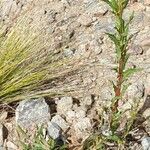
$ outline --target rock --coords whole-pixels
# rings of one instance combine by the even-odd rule
[[[134,45],[130,48],[132,49],[134,54],[136,55],[140,55],[143,54],[143,50],[141,46],[137,45]]]
[[[4,122],[7,117],[8,114],[9,113],[5,111],[1,113],[0,116],[0,122]]]
[[[101,99],[105,100],[103,101],[108,101],[112,99],[113,96],[112,91],[109,87],[106,87],[102,89],[101,92],[101,96],[100,94]]]
[[[64,49],[64,56],[67,57],[72,57],[74,54],[76,50],[74,49],[73,49],[68,48]]]
[[[84,2],[86,6],[85,5],[86,9],[86,12],[90,14],[94,17],[99,17],[104,15],[108,10],[108,5],[105,3],[101,1],[94,0],[90,1],[92,0],[84,0]]]
[[[148,74],[145,82],[146,93],[149,95],[150,95],[150,74]]]
[[[124,112],[131,109],[132,108],[132,104],[128,101],[126,103],[120,106],[119,105],[119,110],[123,112]],[[130,116],[129,115],[129,117],[130,117]]]
[[[3,133],[3,129],[4,127],[1,123],[0,125],[0,146],[2,146],[4,141]]]
[[[79,119],[84,118],[86,116],[86,112],[87,110],[80,107],[76,110],[76,118]]]
[[[6,149],[2,146],[0,146],[0,150],[4,150]]]
[[[52,122],[48,122],[48,128],[47,128],[49,136],[54,139],[58,139],[61,135],[61,129],[57,124]]]
[[[148,49],[150,46],[150,38],[145,39],[147,38],[145,38],[142,42],[141,40],[141,44],[140,42],[141,46],[145,49]]]
[[[6,140],[8,133],[8,132],[6,128],[3,124],[0,123],[0,146],[3,146],[5,138]]]
[[[66,118],[67,122],[72,123],[76,118],[76,112],[72,110],[68,111],[67,111],[65,115],[66,115]]]
[[[57,113],[60,114],[64,114],[68,111],[71,110],[71,109],[73,105],[73,101],[72,97],[62,97],[60,100],[56,101],[57,107]]]
[[[50,119],[50,111],[49,107],[45,101],[45,99],[43,98],[38,98],[34,99],[28,99],[21,102],[19,104],[16,110],[16,123],[22,127],[26,128],[26,129],[30,128],[29,129],[33,126],[37,125],[46,124]]]
[[[143,83],[136,83],[131,85],[130,85],[127,90],[127,95],[129,99],[134,99],[135,98],[139,99],[143,97],[144,96],[144,92],[145,88]]]
[[[91,106],[93,101],[92,96],[93,95],[86,95],[81,102],[81,105],[86,106]]]
[[[96,32],[100,32],[101,30],[101,33],[108,32],[114,32],[114,25],[111,17],[104,17],[102,18],[98,21],[95,22],[93,26],[93,27]]]
[[[90,26],[93,21],[91,17],[89,15],[85,14],[81,15],[78,19],[78,21],[81,25],[86,26]]]
[[[85,117],[86,118],[82,118],[77,121],[73,126],[74,126],[76,136],[78,139],[83,138],[81,139],[86,139],[86,138],[89,134],[92,128],[92,125],[89,118]]]
[[[146,137],[144,138],[143,138],[141,142],[143,149],[144,150],[150,150],[150,137]]]
[[[52,118],[51,123],[57,124],[63,131],[66,131],[69,127],[69,126],[65,120],[59,115],[57,115]]]
[[[10,141],[9,140],[6,144],[7,146],[7,150],[18,150],[18,148],[15,144]]]
[[[144,4],[146,5],[150,5],[150,1],[148,0],[144,0]]]
[[[146,118],[150,118],[150,108],[148,108],[144,111],[143,116]]]

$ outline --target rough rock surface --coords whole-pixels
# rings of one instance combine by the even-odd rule
[[[21,15],[25,16],[24,25],[28,26],[35,26],[35,31],[41,31],[45,36],[44,40],[51,39],[49,50],[54,50],[58,48],[62,49],[65,57],[71,57],[87,55],[88,57],[88,65],[73,78],[67,78],[66,81],[71,81],[70,84],[71,89],[82,84],[83,89],[81,95],[77,93],[74,97],[80,100],[75,104],[73,97],[65,97],[59,98],[56,102],[57,114],[49,121],[50,117],[49,108],[43,99],[40,100],[26,101],[21,102],[18,107],[16,112],[16,120],[18,124],[28,127],[32,125],[32,123],[47,123],[49,120],[48,127],[48,131],[50,136],[55,139],[61,135],[62,130],[66,130],[68,127],[68,123],[71,128],[69,132],[76,136],[77,139],[86,137],[91,130],[92,126],[91,120],[96,116],[95,109],[100,110],[102,105],[106,106],[110,104],[109,102],[113,95],[112,88],[109,80],[113,80],[116,79],[116,73],[112,71],[112,68],[116,66],[116,62],[114,52],[114,46],[105,33],[107,31],[113,32],[114,23],[112,14],[110,13],[108,5],[103,2],[99,2],[99,0],[1,0],[0,11],[0,21],[8,30],[16,21]],[[131,55],[127,67],[133,67],[142,68],[143,70],[137,73],[132,77],[130,79],[131,86],[127,90],[126,96],[130,99],[135,98],[140,99],[147,95],[150,95],[150,19],[150,0],[131,0],[131,2],[125,11],[124,16],[126,20],[134,10],[135,14],[131,27],[130,33],[135,34],[129,46],[129,52]],[[131,109],[131,104],[130,102],[123,105],[124,109]],[[96,95],[97,99],[93,102],[91,95]],[[143,116],[147,117],[149,112],[148,109]],[[68,88],[64,85],[62,86],[68,90]],[[91,110],[93,114],[89,114]],[[21,110],[22,114],[18,110]]]
[[[4,134],[3,136],[4,132],[3,134],[4,130],[3,131],[4,127],[1,123],[0,125],[0,146],[2,146],[4,141]]]
[[[69,126],[65,120],[59,115],[55,115],[51,120],[52,125],[53,124],[57,124],[63,131],[66,131],[69,127]]]
[[[103,2],[99,2],[99,0],[77,0],[73,1],[67,0],[19,0],[15,1],[11,0],[1,0],[0,13],[0,21],[9,29],[13,23],[14,24],[21,14],[26,16],[25,22],[26,26],[35,26],[35,30],[43,32],[45,36],[45,42],[47,38],[51,40],[49,49],[53,50],[57,48],[63,48],[65,57],[73,57],[77,55],[81,56],[91,54],[88,58],[88,62],[90,65],[86,67],[87,71],[84,71],[77,75],[71,84],[73,87],[79,84],[81,81],[84,88],[83,96],[88,91],[89,94],[93,94],[105,93],[103,89],[107,89],[109,91],[107,95],[102,94],[102,96],[99,100],[110,99],[111,95],[112,95],[111,91],[110,84],[107,80],[113,80],[116,76],[114,72],[110,69],[115,66],[114,51],[114,47],[108,38],[105,34],[106,31],[113,31],[114,24],[112,15],[108,6]],[[150,48],[149,50],[150,42],[150,9],[149,0],[140,0],[136,1],[132,1],[129,5],[124,14],[124,17],[127,19],[133,10],[135,12],[134,19],[132,23],[130,32],[135,34],[131,44],[130,49],[131,56],[129,65],[135,66],[144,69],[132,78],[132,83],[136,81],[141,80],[145,81],[146,77],[150,72]],[[147,86],[146,85],[146,89],[150,95],[150,93]],[[77,96],[81,97],[81,95],[77,95]]]
[[[32,126],[38,125],[47,124],[47,123],[50,119],[50,112],[49,107],[45,101],[45,99],[43,98],[39,98],[37,99],[33,99],[25,100],[19,103],[19,104],[16,110],[16,123],[22,127],[27,128],[25,129],[32,128]]]
[[[48,129],[48,134],[51,138],[56,139],[58,139],[61,135],[61,129],[57,124],[52,122],[48,122],[48,126],[47,131]]]
[[[62,97],[61,99],[56,101],[57,107],[57,113],[60,114],[65,114],[69,109],[70,111],[73,105],[73,101],[72,97]]]
[[[143,138],[141,143],[142,143],[143,150],[150,150],[150,137],[146,137],[144,138]]]
[[[92,125],[90,119],[86,117],[84,118],[82,118],[77,121],[74,125],[74,127],[75,133],[77,138],[80,139],[80,138],[85,140],[90,134],[91,128],[92,130]]]

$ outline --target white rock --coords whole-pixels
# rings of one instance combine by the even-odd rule
[[[16,110],[16,123],[22,127],[29,129],[34,126],[36,125],[47,124],[47,123],[50,119],[50,112],[49,107],[45,101],[45,99],[43,98],[37,98],[39,99],[35,99],[25,100],[21,102],[20,103]]]
[[[86,95],[83,99],[83,101],[81,101],[81,105],[86,106],[91,106],[92,102],[93,102],[92,97],[91,95]]]
[[[60,114],[64,114],[68,111],[71,110],[71,109],[73,105],[73,101],[72,97],[62,97],[60,100],[56,101],[57,107],[57,113]]]
[[[74,119],[75,121],[76,116],[76,112],[72,110],[68,111],[66,113],[66,118],[67,122],[72,123],[73,121]]]
[[[141,142],[143,149],[144,150],[150,150],[150,137],[146,137],[144,138],[143,138]]]
[[[69,127],[69,126],[65,120],[59,115],[57,115],[53,117],[51,121],[51,123],[55,123],[56,124],[64,131],[66,131]]]
[[[8,114],[9,113],[5,111],[1,113],[0,116],[0,122],[4,122],[7,117]]]
[[[1,123],[0,125],[0,146],[2,146],[4,141],[4,138],[3,133],[4,135],[3,130],[4,127]]]
[[[60,137],[61,133],[61,129],[60,128],[56,123],[48,122],[48,128],[47,128],[49,136],[54,139],[56,139]]]
[[[89,134],[90,130],[91,132],[92,126],[89,118],[85,117],[85,118],[80,119],[73,125],[75,130],[76,137],[79,138],[85,139]]]
[[[78,107],[76,110],[76,118],[79,119],[84,118],[86,115],[86,109],[81,107]]]
[[[150,1],[148,0],[144,0],[144,4],[146,5],[150,5]]]
[[[7,146],[7,150],[18,150],[18,148],[15,144],[10,141],[9,140],[6,144]]]

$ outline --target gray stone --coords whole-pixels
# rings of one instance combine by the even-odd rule
[[[60,137],[61,135],[61,129],[57,124],[52,122],[48,122],[48,128],[47,128],[49,136],[54,139],[56,139]]]
[[[136,55],[140,55],[143,54],[143,48],[141,46],[137,45],[132,45],[131,49],[132,49],[134,54]]]
[[[105,5],[107,4],[101,1],[95,0],[90,1],[92,0],[84,0],[84,2],[86,6],[85,5],[87,13],[91,14],[94,18],[95,15],[95,17],[99,17],[105,14],[108,10],[108,5]]]
[[[115,26],[111,17],[104,17],[102,18],[98,21],[95,22],[93,26],[93,27],[97,33],[98,32],[101,31],[102,33],[107,32],[114,32],[114,26]]]
[[[65,120],[59,115],[57,115],[52,118],[51,123],[57,124],[63,131],[66,131],[69,127],[69,126]]]
[[[16,123],[22,127],[27,128],[31,128],[33,126],[37,125],[46,124],[50,119],[50,111],[49,107],[45,101],[45,99],[43,98],[38,98],[36,99],[31,99],[27,100],[29,99],[23,101],[19,103],[19,105],[16,110]]]
[[[0,150],[5,150],[3,146],[0,146]]]
[[[65,50],[64,48],[64,56],[66,57],[70,57],[74,55],[75,51],[75,49],[66,48]]]
[[[73,105],[73,101],[72,97],[62,97],[61,99],[56,101],[57,107],[57,113],[60,114],[65,114],[69,109],[70,111]]]
[[[127,95],[129,99],[134,99],[135,98],[139,99],[143,97],[144,93],[144,90],[145,88],[143,83],[136,83],[131,85],[130,85],[127,90]]]
[[[144,150],[150,150],[150,137],[144,137],[141,142],[143,149]]]

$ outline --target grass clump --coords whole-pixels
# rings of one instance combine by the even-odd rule
[[[57,140],[54,140],[51,138],[50,137],[46,138],[47,137],[44,132],[44,128],[45,129],[42,125],[41,127],[37,127],[37,129],[35,133],[32,133],[32,136],[25,131],[19,126],[17,127],[18,139],[18,145],[19,149],[24,150],[67,150],[67,145],[62,142],[61,141],[61,145]]]
[[[60,89],[57,84],[65,81],[65,77],[70,75],[81,66],[77,59],[63,57],[62,52],[63,48],[53,50],[49,50],[50,45],[51,43],[50,39],[45,42],[45,36],[40,32],[34,32],[34,27],[27,26],[25,21],[25,17],[21,18],[6,34],[1,26],[0,35],[0,103],[11,102],[23,99],[27,97],[37,97],[47,95],[63,95],[66,91],[64,93],[64,89]]]
[[[110,147],[120,149],[118,150],[124,149],[127,143],[127,138],[129,134],[132,129],[133,124],[137,116],[138,102],[134,104],[129,112],[128,118],[125,117],[126,111],[123,111],[119,109],[119,102],[123,101],[123,98],[126,91],[129,85],[127,81],[128,81],[129,77],[139,70],[140,69],[134,68],[127,68],[127,63],[130,55],[128,52],[128,45],[133,35],[129,35],[129,26],[134,16],[133,12],[127,21],[125,21],[123,17],[123,13],[125,8],[127,7],[129,0],[102,0],[105,2],[109,5],[113,14],[115,18],[115,32],[113,33],[106,33],[109,37],[115,46],[115,48],[117,67],[112,69],[115,70],[117,75],[116,82],[112,81],[111,81],[115,95],[115,96],[112,100],[110,108],[104,107],[104,112],[108,117],[109,115],[108,120],[101,115],[100,120],[101,123],[99,128],[100,128],[98,133],[93,135],[86,140],[83,149],[87,149],[104,150]],[[102,128],[102,126],[107,126],[108,133],[103,133]],[[122,129],[120,129],[123,122],[125,123]]]

